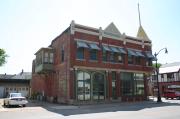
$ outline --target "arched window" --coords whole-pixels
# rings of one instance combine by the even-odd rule
[[[78,100],[90,100],[90,91],[91,86],[90,82],[91,84],[90,78],[90,74],[86,72],[81,72],[83,71],[79,72],[78,71],[77,78],[77,96]]]

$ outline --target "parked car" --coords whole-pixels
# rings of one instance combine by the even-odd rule
[[[23,97],[21,93],[9,93],[8,97],[4,99],[4,106],[8,106],[8,107],[12,105],[16,105],[25,107],[28,102],[25,97]]]
[[[163,96],[167,99],[171,98],[172,99],[177,98],[175,99],[180,99],[180,92],[179,91],[169,90],[170,91],[165,91]]]

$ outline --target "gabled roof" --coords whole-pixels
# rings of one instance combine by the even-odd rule
[[[0,74],[0,79],[9,79],[13,77],[15,75],[5,74]]]
[[[109,24],[104,30],[105,33],[115,34],[116,35],[121,36],[121,33],[120,32],[114,24],[113,22]]]
[[[159,73],[161,74],[166,73],[171,73],[180,71],[180,62],[176,62],[167,64],[162,65],[159,69]]]
[[[137,37],[143,39],[145,40],[143,41],[150,41],[150,40],[147,35],[145,31],[141,25],[140,26],[138,30]]]
[[[12,77],[11,79],[28,79],[26,80],[32,79],[32,75],[31,72],[22,72]]]
[[[174,63],[163,64],[160,68],[170,67],[175,66],[179,66],[180,68],[180,62],[172,62]]]

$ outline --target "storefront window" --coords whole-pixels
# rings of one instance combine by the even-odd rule
[[[77,90],[77,94],[78,100],[90,100],[90,75],[88,73],[84,72],[79,72],[77,75],[77,86],[78,84],[77,88],[78,86]]]
[[[122,95],[133,95],[133,85],[134,81],[132,80],[133,78],[133,74],[131,73],[130,73],[125,72],[121,73],[121,81],[122,79],[121,83],[121,87]]]
[[[144,78],[143,74],[139,73],[135,73],[137,74],[134,74],[134,78],[135,82],[134,85],[135,89],[135,93],[133,94],[138,95],[143,95],[144,93]]]
[[[144,78],[143,74],[139,73],[132,73],[126,72],[122,72],[121,75],[121,87],[122,95],[128,95],[126,96],[130,95],[128,96],[137,95],[143,95],[144,93]]]
[[[116,99],[116,72],[112,72],[112,98],[115,99]]]

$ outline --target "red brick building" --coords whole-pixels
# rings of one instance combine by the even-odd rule
[[[147,99],[147,79],[153,70],[152,65],[152,60],[153,56],[151,52],[151,42],[144,31],[141,25],[138,32],[137,37],[128,36],[124,32],[122,35],[113,23],[112,23],[103,30],[101,27],[99,29],[81,25],[75,23],[73,20],[70,25],[64,32],[54,39],[50,45],[46,48],[42,48],[36,52],[36,58],[33,62],[31,88],[32,86],[32,94],[36,94],[41,95],[50,101],[56,101],[60,103],[88,103],[112,101],[139,101]]]

